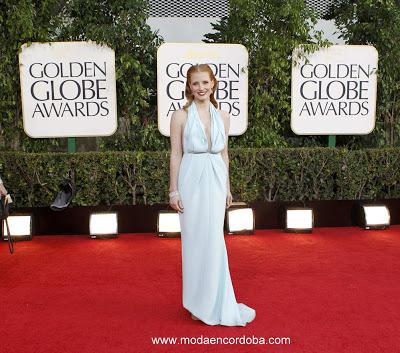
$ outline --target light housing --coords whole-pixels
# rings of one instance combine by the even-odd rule
[[[285,224],[285,232],[294,233],[312,233],[313,228],[314,224],[314,216],[313,209],[305,207],[304,208],[286,207]]]
[[[178,212],[170,210],[160,210],[158,214],[157,221],[157,232],[158,236],[163,237],[179,237],[181,234],[180,221]]]
[[[255,217],[253,209],[246,204],[242,202],[235,202],[227,209],[226,214],[226,227],[228,234],[247,234],[251,235],[254,234],[255,224]]]
[[[32,214],[16,214],[8,216],[7,220],[10,231],[11,238],[15,241],[28,240],[32,239]],[[2,229],[3,239],[8,242],[8,236],[9,236],[7,228],[4,220],[2,223]]]
[[[91,213],[89,221],[89,234],[92,239],[105,239],[116,238],[118,235],[118,214],[115,212],[102,212],[98,213]]]
[[[361,227],[368,230],[371,229],[387,229],[390,225],[390,211],[386,205],[361,204]]]

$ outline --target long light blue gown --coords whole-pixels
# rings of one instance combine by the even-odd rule
[[[226,141],[223,121],[217,109],[210,103],[211,127],[211,146],[210,150],[203,124],[200,119],[195,102],[188,107],[188,116],[184,130],[183,147],[184,152],[179,171],[178,180],[178,189],[185,212],[179,214],[181,229],[182,259],[183,291],[183,306],[199,319],[209,325],[244,326],[255,318],[255,310],[241,303],[237,303],[230,275],[223,230],[226,203],[228,174],[226,165],[221,156],[221,152],[224,148]]]

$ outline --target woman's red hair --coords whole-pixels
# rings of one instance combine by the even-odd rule
[[[214,93],[216,90],[218,82],[212,70],[209,65],[205,64],[198,64],[192,66],[188,69],[186,77],[185,96],[187,100],[186,104],[183,107],[184,110],[188,110],[187,109],[191,104],[192,103],[194,98],[192,92],[191,94],[190,86],[191,78],[193,73],[198,72],[206,72],[208,73],[210,78],[214,83],[214,84],[211,95],[210,96],[210,101],[218,110],[218,104],[214,96]]]

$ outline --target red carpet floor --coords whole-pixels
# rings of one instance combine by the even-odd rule
[[[217,352],[250,353],[257,352],[324,353],[357,353],[400,352],[400,226],[393,226],[387,231],[365,231],[355,228],[319,228],[310,235],[285,234],[280,231],[257,231],[255,236],[226,236],[230,268],[237,299],[257,309],[256,320],[245,327],[208,326],[190,319],[188,312],[181,307],[181,272],[180,239],[162,239],[150,234],[125,234],[114,240],[92,240],[85,236],[37,236],[32,241],[16,243],[16,253],[9,256],[6,242],[0,244],[0,353],[134,353]],[[211,337],[228,342],[238,339],[248,340],[289,337],[291,344],[219,344],[201,344]],[[152,344],[151,337],[175,338],[187,337],[198,344]]]

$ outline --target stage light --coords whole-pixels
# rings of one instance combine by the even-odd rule
[[[22,214],[20,215],[16,215],[8,216],[7,220],[10,231],[10,234],[13,240],[17,241],[22,240],[32,240],[32,215],[26,214]],[[8,236],[9,236],[7,228],[3,221],[3,228],[4,240],[8,240]]]
[[[314,221],[313,210],[310,208],[286,208],[285,232],[304,233],[311,233],[313,228]]]
[[[90,237],[93,239],[103,239],[116,238],[118,235],[118,218],[116,212],[112,212],[108,213],[94,213],[90,215],[89,227],[90,231]]]
[[[385,229],[389,227],[390,223],[390,213],[388,208],[384,205],[362,205],[363,215],[364,215],[363,220],[363,227],[366,229]]]
[[[244,203],[238,203],[233,203],[231,207],[227,211],[227,222],[226,222],[228,234],[254,234],[255,222],[255,218],[254,214],[253,209],[249,207]]]
[[[159,211],[158,215],[157,228],[158,235],[162,237],[176,237],[180,236],[181,231],[180,226],[179,214],[174,211]]]

